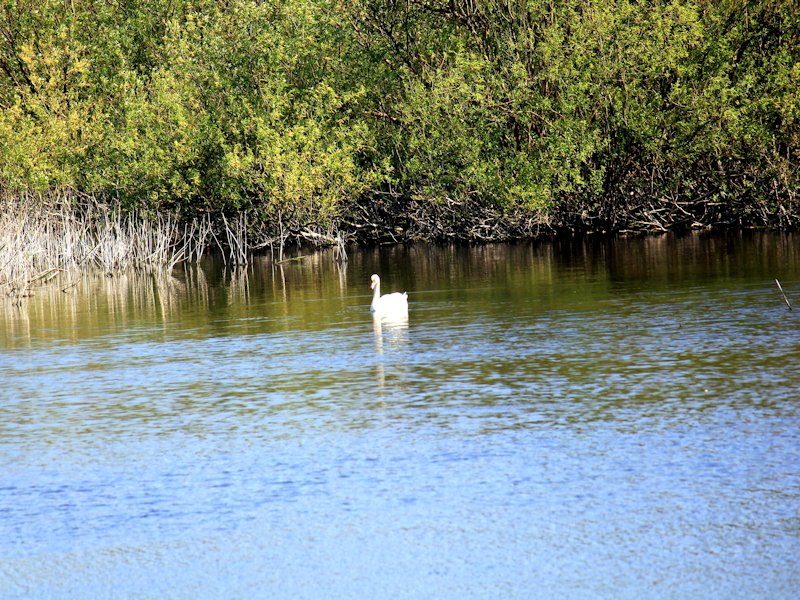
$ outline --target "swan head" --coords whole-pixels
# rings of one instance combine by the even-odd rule
[[[373,274],[370,279],[370,288],[373,289],[380,285],[380,278],[377,274]]]

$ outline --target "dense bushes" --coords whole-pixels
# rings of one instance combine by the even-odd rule
[[[430,228],[431,236],[464,234],[489,214],[530,219],[556,227],[655,228],[722,223],[792,225],[798,213],[800,122],[800,12],[797,3],[771,0],[731,1],[467,0],[227,0],[2,0],[0,14],[0,187],[7,194],[72,190],[147,213],[177,209],[183,214],[247,212],[254,221],[292,229],[385,226],[388,232],[412,210],[417,221],[451,210],[451,230]],[[374,202],[395,211],[376,225]]]

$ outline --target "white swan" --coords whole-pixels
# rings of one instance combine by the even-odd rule
[[[375,314],[384,317],[388,317],[407,316],[408,310],[408,299],[406,291],[402,293],[396,292],[380,296],[380,277],[376,274],[372,274],[370,286],[374,291],[373,298],[370,309]]]

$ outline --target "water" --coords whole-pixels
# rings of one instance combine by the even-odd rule
[[[85,278],[66,291],[44,289],[18,307],[7,301],[0,309],[0,598],[378,598],[754,598],[794,598],[800,590],[800,311],[788,311],[773,281],[777,277],[800,308],[800,245],[794,236],[754,234],[527,244],[471,248],[400,248],[354,252],[344,268],[322,253],[276,267],[265,257],[245,270],[226,270],[218,263],[176,272],[173,279],[138,276]],[[369,274],[381,273],[385,291],[409,290],[411,308],[408,323],[374,323],[369,313]]]

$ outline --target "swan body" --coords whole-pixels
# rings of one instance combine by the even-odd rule
[[[387,317],[407,316],[408,310],[408,299],[406,291],[402,293],[396,292],[380,296],[380,277],[376,274],[372,274],[370,286],[373,291],[373,298],[370,309],[375,315]]]

